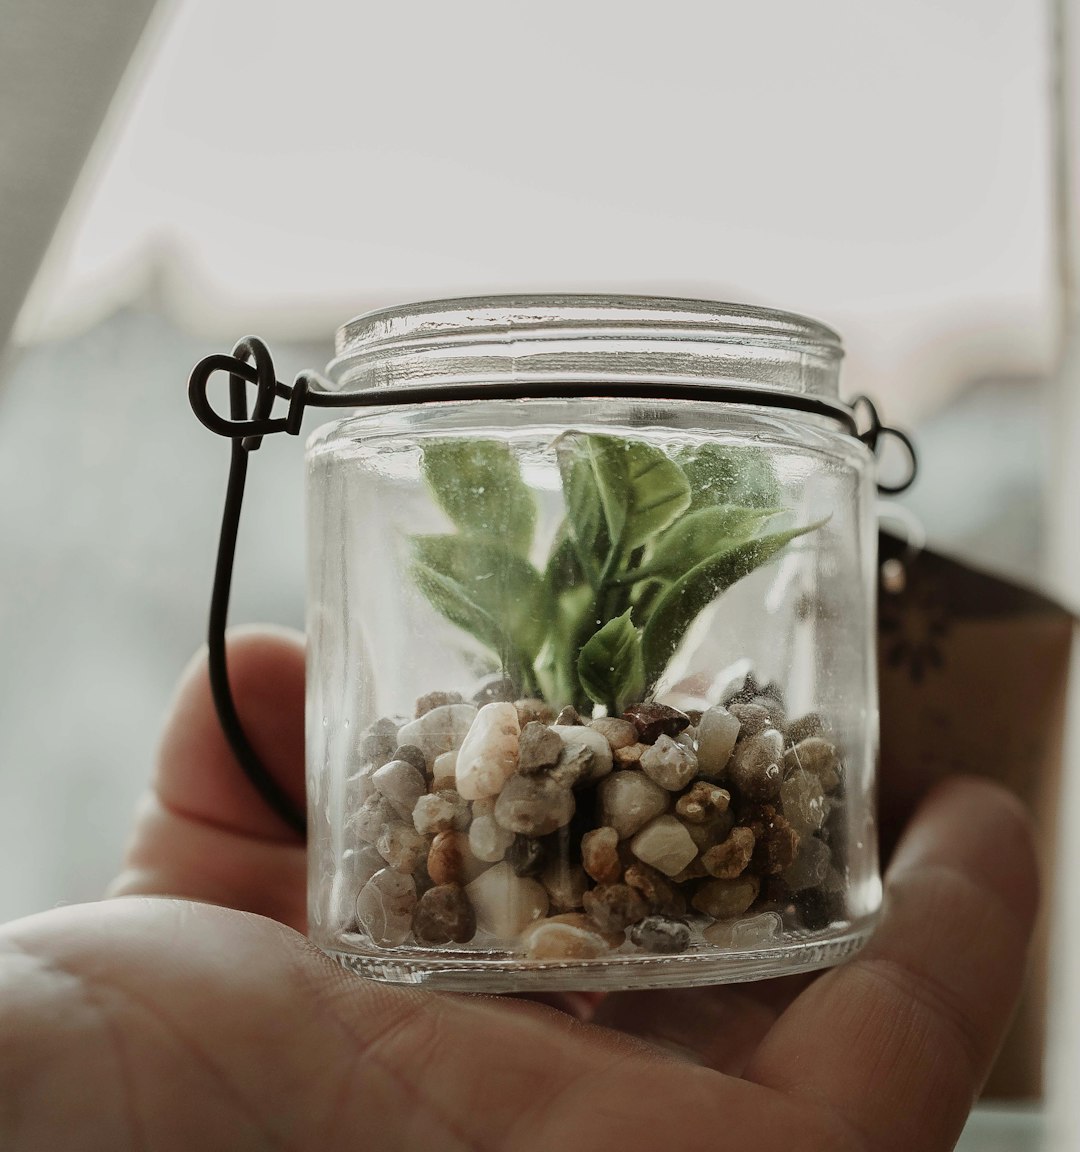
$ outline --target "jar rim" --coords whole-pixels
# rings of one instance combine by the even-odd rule
[[[738,385],[833,398],[837,396],[839,366],[843,353],[840,335],[822,323],[798,314],[760,306],[659,296],[584,294],[518,294],[443,299],[400,305],[365,313],[344,324],[335,335],[335,355],[326,372],[335,391],[469,381],[499,383],[526,380],[614,380]]]

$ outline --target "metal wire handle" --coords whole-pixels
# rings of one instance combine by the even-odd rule
[[[918,463],[914,445],[906,433],[883,424],[871,399],[861,395],[849,406],[811,396],[716,384],[657,384],[646,382],[536,381],[499,384],[445,384],[337,393],[313,370],[300,373],[291,386],[278,382],[270,351],[260,339],[250,335],[237,342],[231,355],[217,353],[204,358],[193,369],[188,382],[188,400],[197,417],[209,430],[232,441],[231,459],[215,568],[208,627],[209,673],[213,702],[226,739],[245,774],[267,805],[302,839],[306,833],[306,816],[271,774],[251,744],[237,712],[229,681],[225,638],[238,531],[250,453],[260,449],[264,436],[279,432],[298,436],[306,407],[340,407],[397,406],[439,402],[587,397],[724,402],[790,409],[834,419],[877,454],[882,441],[891,435],[908,451],[910,473],[899,483],[887,485],[878,480],[878,491],[892,495],[906,490],[915,479]],[[218,371],[228,373],[230,416],[225,418],[209,403],[209,382]],[[289,402],[285,416],[273,416],[275,399]],[[249,416],[247,386],[256,385],[255,405]],[[868,427],[859,432],[859,412],[866,411]]]

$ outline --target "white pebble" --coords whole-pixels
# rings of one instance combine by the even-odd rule
[[[634,836],[630,843],[631,851],[641,860],[669,876],[674,876],[688,866],[697,854],[697,847],[686,828],[678,819],[670,815],[663,815],[655,818]]]
[[[329,899],[329,911],[331,930],[337,932],[354,930],[356,923],[356,897],[375,873],[386,867],[386,863],[373,845],[366,844],[358,848],[345,849],[333,874]]]
[[[469,830],[469,844],[471,852],[478,860],[490,863],[501,861],[515,838],[515,834],[499,825],[492,815],[482,815],[474,818]]]
[[[377,792],[373,792],[363,804],[346,819],[346,830],[360,842],[374,844],[388,824],[399,821],[399,817],[387,800]]]
[[[611,947],[597,931],[581,926],[550,919],[545,919],[526,929],[521,939],[521,949],[526,959],[537,961],[552,961],[593,959],[606,955],[611,951]]]
[[[416,886],[411,876],[404,875],[391,869],[383,869],[375,874],[363,887],[356,900],[356,913],[358,922],[377,946],[389,947],[401,945],[410,935],[413,912],[417,901]]]
[[[422,751],[429,766],[433,767],[436,757],[459,748],[477,713],[475,705],[462,703],[439,706],[401,728],[398,734],[398,744],[415,746]]]
[[[783,925],[781,916],[775,912],[765,912],[743,919],[720,921],[704,929],[703,937],[706,942],[715,946],[730,948],[750,948],[776,943],[781,938]]]
[[[432,788],[434,792],[446,789],[456,789],[456,773],[457,751],[453,750],[439,755],[435,759],[433,765],[433,773]]]
[[[640,758],[641,768],[649,777],[662,787],[669,791],[680,791],[688,785],[697,773],[697,759],[694,752],[676,742],[672,737],[661,734],[656,741]]]
[[[429,836],[442,831],[452,830],[463,831],[468,828],[471,816],[467,802],[454,791],[450,789],[420,796],[412,811],[412,822],[417,831],[422,835]]]
[[[640,771],[631,770],[615,772],[605,777],[597,787],[600,804],[600,825],[613,827],[621,840],[629,838],[652,819],[665,811],[670,803],[670,794]]]
[[[483,706],[477,713],[458,751],[456,769],[457,791],[465,798],[471,800],[498,795],[506,782],[517,770],[520,724],[515,704],[507,702],[494,702]]]
[[[697,749],[699,773],[711,779],[721,778],[733,751],[741,726],[740,721],[725,708],[716,706],[706,710],[703,714],[697,730]]]
[[[372,776],[372,782],[379,793],[387,799],[397,813],[403,820],[410,821],[416,803],[427,791],[426,781],[422,773],[414,766],[403,760],[396,760],[388,763],[376,771]]]
[[[526,927],[544,917],[548,910],[548,896],[542,885],[531,879],[518,877],[508,863],[504,861],[493,866],[467,885],[466,892],[476,914],[478,928],[504,941],[515,940]]]

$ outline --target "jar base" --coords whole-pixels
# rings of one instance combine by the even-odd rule
[[[796,934],[766,946],[724,949],[703,947],[672,955],[618,953],[591,960],[537,962],[526,960],[512,953],[458,949],[404,949],[380,953],[326,949],[328,955],[362,977],[394,984],[420,985],[433,990],[480,993],[528,993],[544,991],[608,991],[688,987],[770,979],[834,966],[858,952],[871,937],[878,917],[872,915],[854,923],[847,922],[832,929]]]

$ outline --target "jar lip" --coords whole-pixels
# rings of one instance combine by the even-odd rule
[[[785,391],[835,396],[842,345],[840,336],[826,325],[801,315],[760,306],[659,296],[587,294],[515,294],[431,300],[376,310],[350,320],[336,332],[334,357],[326,371],[336,389],[357,389],[470,380],[498,382],[525,379],[649,379],[655,381],[739,383]]]

